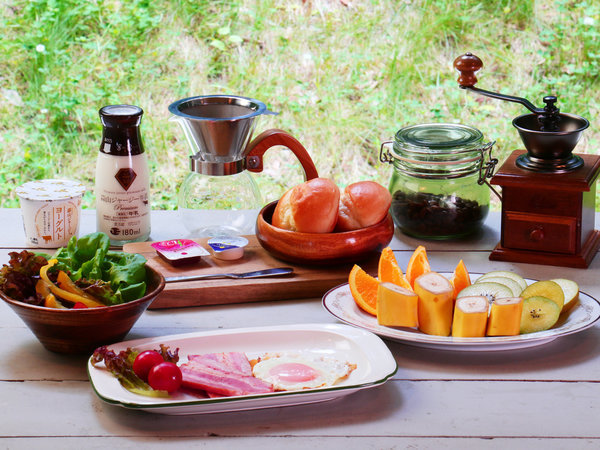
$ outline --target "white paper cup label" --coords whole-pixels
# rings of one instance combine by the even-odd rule
[[[70,238],[77,235],[79,230],[80,215],[82,196],[85,191],[85,187],[77,182],[66,180],[41,180],[27,183],[17,189],[17,195],[19,195],[27,243],[32,246],[46,248],[54,248],[66,246]]]

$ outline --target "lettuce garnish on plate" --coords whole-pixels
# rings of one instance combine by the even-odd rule
[[[94,367],[101,369],[100,363],[104,361],[105,368],[113,374],[124,388],[136,394],[152,397],[168,397],[168,392],[154,389],[147,383],[138,377],[133,370],[133,364],[140,351],[135,348],[128,348],[117,353],[106,346],[102,346],[95,350],[90,360]],[[160,349],[154,350],[162,355],[164,361],[175,363],[179,362],[179,347],[172,352],[169,347],[160,343]]]

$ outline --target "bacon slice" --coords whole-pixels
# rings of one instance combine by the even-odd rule
[[[205,390],[211,397],[216,394],[224,396],[231,396],[246,395],[273,392],[272,385],[254,377],[252,373],[251,367],[245,354],[238,352],[231,352],[227,353],[214,353],[202,355],[188,355],[189,362],[181,365],[182,377],[182,385],[187,388]]]
[[[191,362],[199,362],[203,364],[225,372],[230,372],[239,373],[245,375],[252,375],[252,369],[247,357],[244,353],[236,352],[228,352],[226,353],[213,353],[202,355],[189,355],[187,359]]]

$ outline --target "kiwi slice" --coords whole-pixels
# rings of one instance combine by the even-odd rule
[[[558,320],[561,310],[553,300],[542,296],[534,296],[524,299],[520,325],[520,333],[523,334],[547,330],[553,326]]]
[[[538,281],[530,285],[519,295],[525,299],[531,297],[540,296],[548,298],[556,303],[560,311],[564,304],[565,297],[562,289],[558,283],[548,280]]]
[[[512,296],[515,297],[521,296],[520,295],[523,290],[518,282],[510,278],[498,276],[494,277],[488,277],[482,280],[481,278],[476,281],[476,283],[485,282],[493,282],[505,285],[507,287],[512,291]]]
[[[477,281],[482,281],[490,277],[501,277],[513,279],[515,281],[520,284],[522,291],[527,287],[527,283],[524,278],[517,274],[513,272],[507,271],[490,271],[481,276]]]
[[[457,296],[459,298],[469,296],[483,296],[487,297],[490,303],[497,298],[513,297],[514,296],[511,290],[506,286],[502,284],[494,282],[488,282],[482,281],[468,286],[461,290]]]

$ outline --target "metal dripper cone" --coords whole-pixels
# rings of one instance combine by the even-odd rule
[[[245,156],[247,145],[251,138],[256,124],[254,119],[263,114],[278,114],[268,110],[265,104],[257,100],[243,97],[226,95],[192,97],[176,101],[169,106],[169,111],[173,114],[172,119],[178,121],[183,129],[195,158],[206,162],[223,163],[242,160]]]

